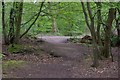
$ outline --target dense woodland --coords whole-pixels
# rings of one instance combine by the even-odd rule
[[[40,34],[44,36],[44,35],[63,36],[79,36],[85,34],[85,35],[89,35],[88,37],[91,42],[92,52],[92,57],[93,61],[91,65],[91,67],[97,67],[100,65],[99,60],[109,59],[114,62],[113,55],[111,48],[114,47],[119,47],[120,45],[120,2],[29,2],[29,3],[21,1],[22,2],[4,2],[4,0],[3,0],[2,5],[2,19],[3,45],[10,47],[14,47],[14,45],[18,45],[21,44],[22,39],[26,37],[30,37],[34,38],[35,36]]]

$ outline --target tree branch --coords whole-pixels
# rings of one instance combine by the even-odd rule
[[[24,26],[28,23],[33,19],[35,19],[33,18],[39,14],[39,12],[35,14],[26,22],[21,24],[23,26]],[[44,15],[38,15],[40,16],[44,16],[50,15],[50,16],[52,15],[43,11],[40,11],[44,13]],[[45,14],[46,14],[47,15],[45,15]]]
[[[20,24],[23,26],[30,22],[38,13],[37,13],[31,17],[27,22]]]
[[[33,22],[30,26],[20,37],[21,38],[28,32],[37,20],[39,17],[40,13],[41,13],[44,2],[42,2],[38,13],[37,16]]]
[[[91,21],[93,20],[92,14],[92,10],[91,10],[89,2],[87,2],[87,8],[89,16]]]
[[[90,25],[88,21],[89,21],[88,18],[88,16],[83,2],[81,0],[82,7],[84,14],[86,23],[90,30]]]

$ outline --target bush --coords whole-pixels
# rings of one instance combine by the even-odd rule
[[[120,46],[120,42],[119,44],[120,40],[120,37],[119,37],[115,35],[111,36],[111,46],[115,47],[116,46]]]

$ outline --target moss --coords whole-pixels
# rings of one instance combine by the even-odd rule
[[[2,60],[2,58],[4,55],[3,56],[2,51],[0,51],[0,60]]]
[[[25,48],[21,45],[17,44],[10,44],[8,47],[8,51],[11,53],[17,53],[23,51],[21,50]]]
[[[25,66],[25,61],[20,60],[18,61],[14,60],[11,60],[7,61],[3,61],[3,62],[2,66],[4,70],[14,68],[18,68],[23,66],[24,64]]]

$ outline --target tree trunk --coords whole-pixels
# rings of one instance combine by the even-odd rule
[[[100,34],[100,29],[102,20],[101,15],[101,2],[96,2],[97,6],[97,39],[99,46],[103,46],[102,45]]]
[[[4,43],[7,44],[8,44],[7,35],[7,33],[5,23],[5,5],[3,0],[2,5],[2,21],[3,33]]]
[[[120,17],[119,19],[120,14],[120,10],[119,9],[115,9],[117,10],[116,15],[118,11],[118,18],[116,18],[116,23],[117,35],[118,41],[117,42],[117,46],[120,46]]]
[[[119,17],[116,21],[116,25],[118,36],[119,38],[120,36],[120,19]],[[118,16],[120,16],[120,9],[117,9],[118,13]]]
[[[15,17],[15,25],[16,29],[15,34],[15,43],[19,43],[20,37],[20,30],[22,17],[23,5],[23,1],[21,0],[21,2],[16,2],[14,3],[14,7],[16,12]]]
[[[57,32],[57,28],[56,19],[55,17],[51,18],[53,19],[52,22],[52,29],[53,33],[56,33]]]
[[[114,8],[110,8],[109,10],[108,17],[106,24],[105,31],[105,41],[104,48],[104,52],[103,56],[106,58],[109,58],[111,53],[111,44],[110,40],[111,34],[112,23],[115,18],[115,9]]]
[[[99,55],[99,50],[96,37],[95,30],[91,29],[92,40],[93,44],[93,64],[90,66],[94,67],[98,67],[99,65],[99,64],[98,60],[100,56]],[[94,26],[94,20],[91,24],[91,26],[95,27]]]
[[[84,12],[85,20],[87,25],[90,30],[93,42],[93,64],[90,66],[95,67],[97,67],[99,65],[98,58],[98,54],[99,50],[98,52],[98,47],[97,43],[95,30],[94,23],[94,17],[92,17],[92,11],[90,7],[90,3],[88,2],[87,1],[87,6],[88,14],[87,14],[84,3],[82,2],[81,1],[83,12]],[[89,22],[88,17],[89,15],[90,20],[90,24]]]
[[[8,36],[9,40],[9,44],[13,44],[14,42],[15,37],[14,32],[14,13],[15,15],[14,10],[15,9],[11,8],[10,15],[10,27]]]
[[[99,46],[98,48],[99,52],[98,54],[100,59],[102,59],[101,53],[102,55],[103,51],[103,45],[101,39],[100,31],[102,19],[101,14],[101,6],[102,8],[101,2],[96,2],[97,8],[97,35],[96,33],[97,37],[96,35],[97,41],[97,42]]]
[[[120,20],[117,20],[117,24],[116,24],[118,37],[120,37]]]

